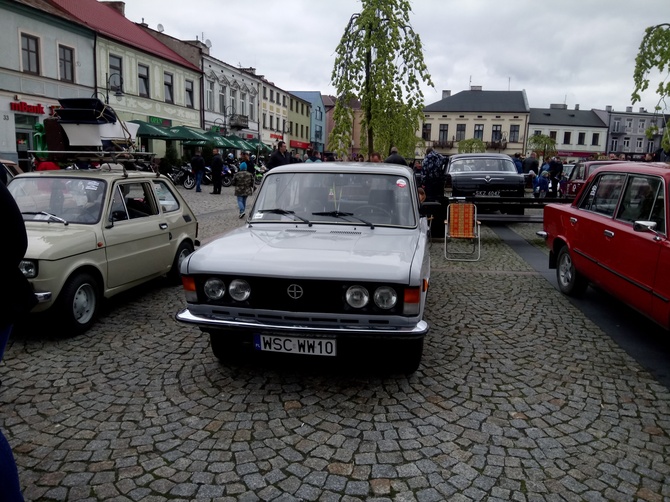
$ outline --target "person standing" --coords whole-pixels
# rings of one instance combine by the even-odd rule
[[[246,203],[247,197],[253,194],[254,184],[254,177],[247,169],[247,164],[248,156],[247,152],[242,152],[242,160],[239,166],[239,171],[233,176],[233,184],[235,187],[234,195],[236,196],[239,210],[239,218],[243,218],[246,213]]]
[[[445,157],[434,150],[432,146],[426,149],[426,155],[422,163],[421,174],[421,183],[424,187],[426,193],[426,197],[432,200],[441,200],[444,196],[445,182],[444,169],[444,165],[446,161]]]
[[[380,163],[382,162],[381,153],[377,152],[373,152],[370,157],[370,162],[376,163]]]
[[[398,148],[394,146],[390,149],[391,153],[385,160],[384,163],[390,163],[402,165],[408,167],[407,160],[406,162],[405,158],[398,153]]]
[[[20,261],[24,258],[28,243],[26,230],[22,215],[13,197],[4,183],[0,183],[0,212],[3,216],[3,233],[5,241],[0,251],[0,275],[3,281],[0,296],[0,362],[3,357],[5,348],[15,323],[32,309],[37,301],[30,283],[19,268]],[[0,500],[5,500],[13,502],[20,502],[24,500],[21,492],[18,471],[14,457],[9,444],[0,430]]]
[[[201,184],[202,180],[205,170],[205,162],[200,150],[197,150],[195,154],[191,160],[191,168],[194,174],[196,182],[196,192],[201,192]]]
[[[563,170],[563,165],[559,157],[553,157],[549,164],[549,175],[551,183],[549,194],[549,197],[556,198],[557,196],[558,187]]]
[[[287,153],[287,149],[286,145],[284,141],[279,141],[276,149],[272,153],[268,162],[265,168],[269,170],[275,167],[288,164],[291,162],[289,154]]]
[[[215,194],[221,194],[222,182],[223,163],[223,159],[219,152],[218,148],[213,148],[213,155],[211,163],[213,191],[210,193]]]
[[[519,154],[518,152],[514,154],[513,159],[515,165],[519,174],[523,174],[524,173],[522,161],[520,157],[520,152]]]
[[[531,152],[531,154],[522,161],[522,165],[523,173],[527,174],[532,170],[537,173],[539,172],[539,162],[537,158],[537,154],[535,152]]]

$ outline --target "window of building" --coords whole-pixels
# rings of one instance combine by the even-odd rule
[[[578,132],[578,145],[585,145],[585,134],[584,132],[580,132],[579,134]]]
[[[309,126],[305,126],[305,138],[309,138]]]
[[[230,90],[229,103],[230,109],[229,111],[231,115],[237,113],[237,91],[233,89]]]
[[[430,141],[431,137],[431,124],[427,123],[423,123],[422,134],[422,139],[426,141]]]
[[[484,130],[484,125],[482,124],[475,124],[474,129],[474,138],[476,139],[483,140]]]
[[[266,113],[263,113],[262,116],[262,125],[263,129],[267,129],[267,117]]]
[[[274,90],[270,89],[270,96],[269,101],[274,102]]]
[[[110,54],[109,57],[109,73],[108,71],[109,87],[110,91],[116,92],[117,91],[123,91],[122,86],[123,77],[122,62],[122,58],[118,56]]]
[[[164,87],[165,103],[174,103],[173,86],[173,75],[167,72],[164,72]]]
[[[645,133],[646,127],[646,120],[644,119],[639,119],[638,126],[638,133],[643,134]]]
[[[303,137],[304,139],[304,126],[302,123],[300,126],[300,137]]]
[[[466,124],[457,124],[456,133],[456,141],[460,141],[465,140],[466,128]]]
[[[628,118],[626,119],[625,132],[628,132],[626,133],[632,132],[632,128],[633,120],[632,118]]]
[[[494,142],[498,142],[502,140],[502,125],[494,125],[492,126],[492,130],[491,141]]]
[[[190,108],[194,108],[194,82],[190,80],[185,80],[185,101],[186,107]]]
[[[448,124],[440,124],[438,142],[443,144],[447,142],[449,140],[448,133]]]
[[[557,131],[550,131],[549,133],[549,137],[555,141],[556,141],[557,137]]]
[[[61,45],[59,45],[59,74],[60,80],[70,82],[74,82],[74,66],[73,62],[74,58],[74,49]]]
[[[612,139],[611,144],[610,151],[613,152],[617,152],[618,150],[618,139]]]
[[[568,145],[571,144],[571,132],[564,132],[563,143],[564,144]]]
[[[643,144],[644,138],[640,137],[636,138],[636,152],[642,152],[643,150]]]
[[[286,107],[286,102],[287,104],[286,97],[287,96],[283,96],[282,99],[282,106]],[[279,99],[278,102],[279,104]]]
[[[320,106],[318,106],[318,107],[314,109],[314,114],[315,120],[321,121],[323,118],[323,114],[322,110]]]
[[[612,128],[612,132],[619,132],[621,127],[620,119],[615,117]]]
[[[27,73],[40,74],[39,44],[39,39],[36,37],[21,33],[22,55],[22,71]]]
[[[623,151],[625,152],[629,152],[630,150],[630,138],[628,137],[624,137],[622,144],[623,146]]]
[[[542,131],[540,130],[535,130],[533,134],[535,136],[540,136],[542,133]]]
[[[511,125],[510,128],[509,142],[515,142],[513,143],[519,142],[520,126],[518,125]]]
[[[290,102],[290,111],[293,111],[294,109],[294,101],[291,97]]]
[[[274,119],[273,115],[270,115],[269,120],[269,129],[272,130],[274,129]],[[280,122],[277,122],[277,126],[279,123]]]
[[[594,146],[600,145],[599,144],[599,133],[593,133],[592,136],[592,140],[591,145]]]
[[[268,95],[267,97],[267,90],[266,86],[263,86],[263,99],[267,99]]]
[[[318,141],[322,140],[323,138],[323,127],[319,125],[315,125],[314,133],[315,135],[315,140]]]
[[[247,94],[242,92],[240,94],[240,98],[239,109],[238,113],[244,116],[246,116],[247,115],[246,110]]]
[[[219,95],[218,104],[219,109],[218,111],[225,116],[226,100],[226,87],[222,85],[219,88]]]
[[[208,81],[207,84],[207,110],[212,111],[214,110],[214,96],[215,88],[214,90],[215,85],[214,81]]]
[[[649,140],[647,143],[647,153],[655,153],[653,152],[657,149],[653,140]]]
[[[251,121],[255,121],[255,96],[251,95],[249,97],[249,108],[248,112],[249,120]]]
[[[138,64],[138,92],[140,97],[150,98],[149,66]]]

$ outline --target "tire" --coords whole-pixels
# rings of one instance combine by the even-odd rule
[[[378,368],[382,373],[391,374],[395,374],[399,373],[409,375],[415,372],[418,368],[421,362],[423,352],[424,338],[417,339],[386,342],[389,344],[388,349],[382,352],[386,355],[380,361],[382,366]]]
[[[189,242],[185,241],[180,244],[175,255],[172,266],[170,270],[167,275],[168,282],[173,285],[177,285],[181,284],[181,275],[180,271],[181,265],[184,259],[194,251],[193,245]]]
[[[99,282],[91,275],[83,272],[78,272],[69,278],[62,290],[58,298],[55,311],[64,324],[63,328],[66,333],[71,333],[80,334],[88,330],[96,321],[101,298]]]
[[[570,253],[567,246],[563,246],[558,253],[556,265],[556,277],[560,291],[569,296],[579,296],[584,293],[588,286],[588,282],[584,276],[576,270]]]
[[[184,178],[183,185],[184,187],[189,190],[194,188],[196,183],[195,176],[191,174],[189,174]]]
[[[228,175],[223,175],[222,178],[222,186],[225,187],[230,187],[232,184],[232,176]]]
[[[229,332],[210,332],[210,343],[213,354],[222,364],[238,364],[244,362],[248,356],[248,352],[243,344],[240,336]]]

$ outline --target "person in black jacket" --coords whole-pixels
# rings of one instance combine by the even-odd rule
[[[384,163],[392,163],[402,165],[408,167],[407,161],[398,152],[398,148],[394,146],[390,149],[391,153],[390,156],[385,159]]]
[[[14,324],[29,312],[37,302],[32,286],[20,269],[19,265],[25,254],[28,245],[26,229],[21,213],[13,197],[4,183],[0,183],[0,212],[3,216],[3,234],[4,242],[0,249],[0,275],[2,282],[0,289],[0,362],[3,356],[5,348]],[[0,430],[0,492],[0,500],[23,501],[21,493],[17,467],[9,444]]]
[[[279,141],[277,149],[273,151],[267,164],[265,168],[269,170],[275,167],[291,163],[290,155],[288,154],[286,145],[284,141]]]
[[[196,192],[201,192],[201,184],[202,180],[205,170],[205,162],[199,149],[192,158],[191,161],[191,168],[195,176],[196,182]]]
[[[223,161],[218,149],[214,147],[213,152],[213,156],[211,161],[212,177],[213,190],[210,194],[221,194],[222,183]]]

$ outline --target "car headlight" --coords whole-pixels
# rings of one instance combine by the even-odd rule
[[[20,270],[26,278],[35,278],[38,274],[38,267],[36,262],[29,260],[22,260],[19,265]]]
[[[217,278],[210,278],[205,282],[204,287],[204,292],[207,297],[212,300],[219,300],[224,297],[226,289],[225,284],[221,279]]]
[[[347,303],[354,308],[363,308],[368,304],[369,300],[369,294],[366,288],[362,286],[355,285],[348,288],[345,295]]]
[[[245,301],[249,298],[251,291],[250,286],[247,281],[240,279],[235,279],[231,281],[229,286],[228,291],[230,295],[234,300],[239,301]]]
[[[375,305],[380,308],[387,310],[392,308],[396,305],[397,301],[397,294],[395,290],[391,287],[387,286],[382,286],[377,288],[375,292],[373,297]]]

